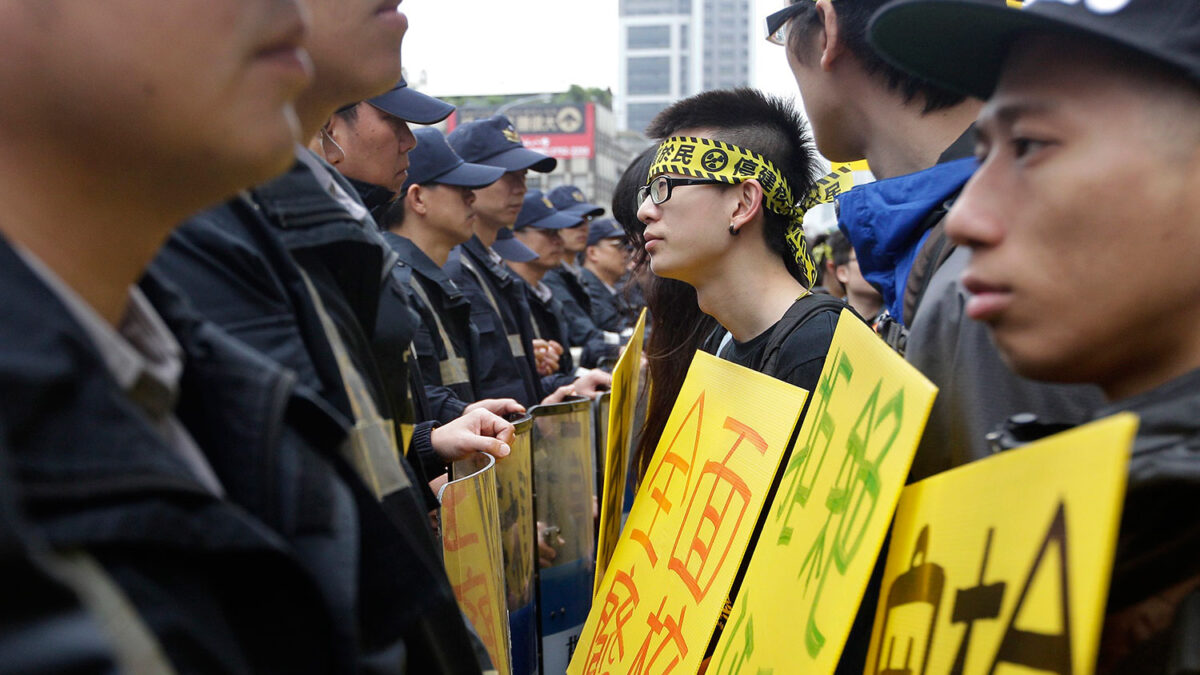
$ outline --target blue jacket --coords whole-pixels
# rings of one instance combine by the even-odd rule
[[[548,392],[544,392],[537,377],[532,351],[533,334],[526,297],[518,278],[502,264],[496,264],[491,260],[483,243],[476,236],[453,250],[444,269],[470,302],[471,320],[479,336],[481,378],[474,389],[479,398],[512,398],[527,407],[537,404]]]
[[[925,170],[858,186],[837,198],[839,225],[854,247],[863,276],[882,293],[886,308],[893,317],[904,321],[903,303],[905,290],[914,261],[935,222],[930,222],[930,214],[946,201],[958,193],[974,171],[976,162],[972,157],[942,163]]]
[[[152,266],[152,274],[179,284],[203,313],[241,339],[293,371],[334,410],[345,429],[355,420],[336,359],[300,270],[309,277],[382,415],[390,417],[393,399],[376,364],[372,338],[389,251],[322,188],[310,169],[298,163],[290,172],[242,197],[193,217],[174,233]],[[401,642],[407,645],[409,667],[420,672],[477,672],[470,642],[429,530],[424,499],[407,488],[390,493],[380,503],[342,453],[328,447],[327,459],[352,491],[360,523],[360,564],[357,570],[358,615],[364,651],[389,656]],[[413,485],[423,487],[425,482],[405,460],[400,462]],[[413,447],[429,444],[428,424],[414,436]],[[405,374],[387,381],[408,381]]]

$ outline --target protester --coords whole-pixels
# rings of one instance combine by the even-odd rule
[[[647,363],[648,380],[654,383],[648,390],[645,418],[632,451],[630,480],[637,485],[646,472],[695,353],[718,325],[714,319],[700,310],[693,287],[681,281],[657,276],[648,270],[649,259],[644,246],[644,225],[637,217],[639,193],[644,186],[657,150],[654,145],[640,154],[624,171],[615,188],[612,206],[613,216],[622,226],[633,246],[634,274],[645,272],[648,321],[647,336],[643,353]]]
[[[719,356],[812,391],[816,386],[843,303],[809,291],[814,275],[796,204],[814,188],[816,166],[803,120],[787,102],[748,89],[707,92],[669,106],[649,125],[648,132],[661,141],[642,194],[638,217],[645,224],[644,245],[654,274],[684,281],[696,289],[699,308],[716,319],[724,328],[705,346]]]
[[[946,234],[972,253],[965,271],[966,314],[986,326],[1008,364],[1026,376],[1061,382],[1098,383],[1110,403],[1095,416],[1132,410],[1141,420],[1134,447],[1097,668],[1100,673],[1168,672],[1168,662],[1195,658],[1199,635],[1191,618],[1200,599],[1200,566],[1195,555],[1200,436],[1196,411],[1200,364],[1200,309],[1193,300],[1200,289],[1200,274],[1189,264],[1200,243],[1200,5],[1186,0],[1132,0],[1068,3],[1043,0],[1017,11],[970,2],[903,2],[884,10],[873,23],[872,39],[883,55],[945,86],[988,101],[979,115],[978,169],[949,214]],[[1114,271],[1131,268],[1139,273],[1114,277]],[[939,31],[925,30],[936,15]]]
[[[1030,412],[1055,422],[1075,423],[1101,402],[1098,390],[1040,384],[1016,376],[1004,365],[982,326],[966,320],[963,310],[966,294],[958,280],[969,254],[948,242],[943,230],[945,213],[974,168],[970,127],[981,103],[900,70],[883,60],[866,41],[867,20],[887,0],[856,0],[850,3],[798,0],[767,18],[768,39],[786,47],[786,57],[800,91],[819,151],[830,160],[846,162],[866,159],[877,180],[854,188],[839,198],[839,224],[853,245],[862,276],[882,293],[889,318],[878,325],[879,333],[940,389],[910,472],[913,481],[991,454],[985,435],[1012,414]],[[1002,7],[1002,0],[982,0]]]
[[[883,297],[863,276],[857,261],[856,253],[845,234],[836,230],[828,238],[827,243],[829,247],[832,276],[845,291],[845,299],[850,306],[872,326],[876,325],[883,312]]]

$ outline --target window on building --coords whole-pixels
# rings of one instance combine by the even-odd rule
[[[659,57],[632,57],[627,59],[627,93],[631,95],[654,94],[670,94],[670,58],[665,56]]]
[[[647,26],[629,26],[627,33],[627,46],[631,49],[647,49],[670,48],[670,25],[649,25]]]
[[[628,105],[627,112],[628,129],[643,132],[656,115],[664,109],[667,104],[663,103],[633,103]]]

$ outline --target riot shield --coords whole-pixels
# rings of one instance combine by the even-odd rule
[[[496,492],[496,460],[490,455],[479,453],[452,465],[452,480],[443,486],[439,494],[443,552],[446,571],[460,608],[477,631],[487,650],[495,670],[500,675],[511,675],[510,644],[504,591],[503,562]]]
[[[603,494],[605,458],[607,452],[609,419],[611,406],[612,391],[601,393],[593,402],[593,417],[594,457],[593,464],[595,468],[593,489],[596,495]]]
[[[538,529],[539,564],[538,605],[542,673],[564,673],[591,605],[594,567],[595,510],[591,401],[582,398],[557,404],[533,406],[529,411],[533,418],[533,451],[535,510]]]
[[[518,675],[535,675],[538,671],[538,646],[535,589],[536,550],[533,493],[532,445],[533,419],[527,414],[512,419],[516,435],[510,444],[511,454],[497,463],[495,469],[504,562],[504,575],[511,643],[513,674]]]

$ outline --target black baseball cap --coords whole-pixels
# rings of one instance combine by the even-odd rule
[[[514,262],[528,262],[538,258],[538,254],[514,237],[513,231],[508,228],[501,228],[498,232],[496,240],[492,243],[492,249],[504,259]]]
[[[603,207],[588,202],[582,190],[573,185],[563,185],[550,190],[547,195],[556,209],[562,212],[583,218],[600,216],[606,211]]]
[[[506,172],[527,169],[542,173],[548,173],[558,165],[556,159],[524,147],[515,128],[509,119],[501,114],[489,118],[473,121],[459,126],[448,135],[448,142],[465,161],[503,168]]]
[[[572,227],[578,224],[583,220],[583,216],[575,216],[557,211],[548,197],[541,190],[531,189],[526,192],[521,209],[513,226],[513,230],[520,230],[526,227],[533,227],[541,229],[562,229]]]
[[[1200,83],[1200,3],[1196,0],[1027,0],[1022,10],[983,0],[901,0],[883,7],[869,23],[869,40],[881,55],[899,67],[953,90],[986,100],[993,93],[1010,46],[1016,38],[1034,31],[1083,35],[1145,55]]]
[[[604,218],[592,221],[589,225],[589,229],[587,241],[587,246],[594,246],[606,239],[626,239],[626,234],[623,228],[610,218]]]
[[[401,191],[405,193],[410,185],[434,183],[471,188],[481,188],[496,182],[505,172],[500,168],[464,162],[451,148],[440,130],[432,127],[422,127],[412,131],[417,140],[417,146],[408,153],[409,166],[407,178]]]

